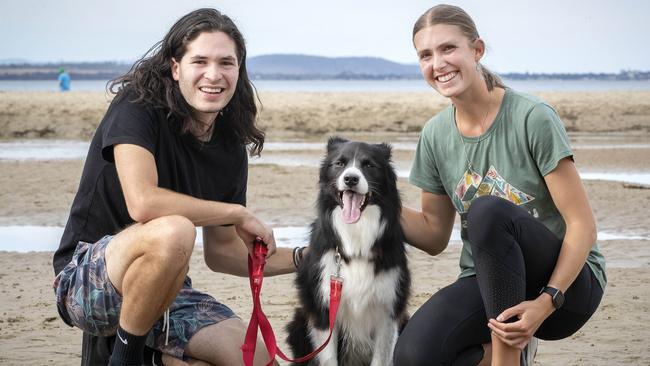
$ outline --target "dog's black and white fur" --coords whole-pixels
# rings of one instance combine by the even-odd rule
[[[335,137],[328,141],[326,156],[320,168],[318,206],[318,217],[312,225],[309,250],[299,268],[296,280],[301,307],[297,309],[293,320],[288,326],[288,341],[295,357],[303,356],[324,343],[329,333],[329,314],[330,275],[336,273],[335,255],[337,248],[342,257],[340,273],[344,280],[341,301],[333,335],[327,347],[308,363],[301,364],[325,366],[341,365],[350,366],[364,365],[379,366],[392,365],[393,350],[397,339],[399,326],[406,316],[405,310],[410,287],[410,279],[404,245],[404,236],[400,222],[401,201],[396,185],[396,175],[391,163],[391,147],[386,144],[371,144],[349,141]]]

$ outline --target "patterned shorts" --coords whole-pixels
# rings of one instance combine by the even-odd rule
[[[118,325],[122,299],[108,278],[104,257],[105,249],[113,236],[106,236],[95,243],[80,242],[76,249],[71,262],[57,275],[53,285],[56,296],[58,310],[67,325],[76,326],[91,334],[98,336],[108,336],[115,335]],[[174,302],[169,308],[169,337],[166,345],[166,333],[163,329],[164,321],[163,316],[155,323],[147,338],[147,346],[182,359],[184,350],[191,337],[202,328],[237,316],[228,307],[218,302],[214,298],[191,287],[191,279],[186,277],[183,286]]]

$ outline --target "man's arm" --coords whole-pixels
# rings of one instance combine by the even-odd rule
[[[455,215],[455,210],[448,196],[422,191],[421,197],[422,211],[419,211],[405,207],[402,208],[401,222],[406,238],[407,242],[411,245],[432,255],[436,255],[442,252],[447,246],[452,232]]]
[[[130,144],[119,144],[114,146],[114,158],[119,179],[124,195],[129,214],[136,222],[146,222],[155,218],[173,215],[185,216],[197,226],[208,226],[235,225],[236,232],[242,239],[251,252],[254,238],[259,237],[269,246],[269,255],[275,252],[275,241],[272,230],[265,224],[254,216],[248,209],[241,205],[200,199],[159,187],[156,165],[154,157],[149,151],[142,147]]]
[[[247,253],[245,247],[236,232],[233,226],[208,226],[203,228],[204,259],[208,267],[215,272],[221,272],[244,277],[248,276],[247,257]],[[291,273],[295,271],[292,254],[292,249],[286,248],[278,248],[276,254],[268,259],[265,268],[265,275],[270,276]]]

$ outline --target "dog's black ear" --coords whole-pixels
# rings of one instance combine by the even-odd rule
[[[374,145],[377,146],[378,150],[383,154],[387,161],[391,159],[392,152],[392,148],[390,144],[385,143],[382,143]]]
[[[327,152],[329,153],[333,151],[338,145],[349,141],[345,139],[338,136],[332,136],[328,141],[327,148]]]

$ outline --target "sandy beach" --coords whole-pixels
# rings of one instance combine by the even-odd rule
[[[650,284],[650,220],[646,212],[650,204],[650,190],[647,186],[600,180],[587,180],[585,185],[598,222],[598,232],[616,233],[645,239],[600,240],[600,245],[607,259],[609,284],[599,310],[585,327],[567,340],[540,343],[536,365],[650,365]],[[415,141],[419,130],[428,119],[449,102],[433,93],[307,93],[273,92],[259,95],[263,106],[259,123],[268,133],[268,142],[304,141],[323,142],[332,134],[370,141]],[[79,364],[81,349],[81,331],[67,327],[57,316],[52,288],[52,252],[0,252],[0,365],[42,364],[55,365]],[[574,145],[576,164],[581,171],[650,172],[650,92],[548,92],[538,94],[556,108],[567,127]],[[83,160],[0,160],[0,226],[19,225],[63,226],[83,168]],[[111,98],[100,92],[47,93],[43,92],[0,92],[0,141],[32,139],[90,140]],[[286,155],[320,160],[323,151],[306,150],[289,152],[273,151],[262,153],[267,163],[250,165],[248,202],[250,208],[273,226],[305,226],[313,220],[318,170],[312,166],[289,166],[273,164],[274,159]],[[458,273],[459,245],[452,244],[441,254],[433,258],[415,249],[408,250],[414,285],[408,308],[411,314],[436,291],[454,280]],[[208,292],[228,305],[247,322],[252,307],[247,279],[212,272],[205,266],[200,248],[195,248],[190,271],[195,287]],[[284,328],[296,304],[292,274],[265,279],[262,305],[286,351]],[[418,208],[420,192],[401,177],[398,184],[405,205]],[[395,150],[394,160],[405,164],[412,159],[412,150]]]

